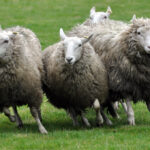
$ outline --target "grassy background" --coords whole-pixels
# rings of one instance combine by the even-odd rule
[[[136,126],[132,127],[128,126],[126,121],[126,117],[122,109],[118,110],[121,117],[121,120],[114,120],[109,116],[115,124],[111,127],[105,126],[99,129],[95,124],[95,115],[93,111],[89,111],[87,115],[93,126],[91,129],[87,129],[82,126],[77,128],[74,128],[70,119],[63,110],[59,110],[50,105],[45,99],[42,105],[43,123],[49,132],[48,136],[39,134],[37,126],[34,120],[29,113],[29,109],[25,106],[19,108],[19,112],[25,125],[24,129],[18,130],[14,123],[10,123],[8,119],[2,114],[0,116],[0,150],[48,150],[48,149],[55,150],[75,150],[79,149],[88,150],[94,149],[95,150],[141,150],[141,149],[145,150],[150,149],[149,133],[150,127],[150,115],[146,108],[145,104],[139,103],[133,106],[135,111]],[[34,31],[40,39],[43,49],[49,45],[54,43],[59,40],[59,36],[58,32],[60,27],[64,27],[64,30],[68,30],[76,24],[81,23],[88,17],[90,8],[95,5],[97,9],[105,11],[108,5],[110,5],[113,12],[110,18],[119,20],[128,21],[132,18],[133,14],[135,14],[139,17],[143,16],[146,17],[150,17],[150,4],[149,0],[0,0],[0,22],[3,28],[18,25],[28,27]]]

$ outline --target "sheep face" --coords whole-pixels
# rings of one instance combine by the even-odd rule
[[[140,47],[142,47],[142,51],[143,49],[146,53],[150,54],[150,26],[142,26],[144,27],[140,27],[136,29],[135,35],[135,39]]]
[[[10,37],[11,39],[12,33],[11,32],[7,32],[4,31],[0,32],[0,57],[4,57],[8,46],[9,46],[10,42]]]
[[[63,29],[60,29],[60,36],[63,41],[64,50],[65,58],[65,62],[68,64],[72,65],[80,59],[82,54],[82,48],[83,44],[84,44],[92,37],[85,39],[86,38],[71,37],[67,37],[63,31]]]
[[[104,20],[110,19],[109,18],[109,17],[112,12],[110,7],[108,7],[106,12],[96,12],[95,7],[93,7],[90,11],[90,19],[91,19],[93,24],[97,24]]]
[[[73,64],[79,60],[82,54],[82,47],[81,49],[82,45],[82,42],[79,38],[75,37],[69,37],[65,39],[63,43],[64,45],[65,61],[66,63],[70,64],[74,65]]]
[[[131,29],[133,33],[132,38],[135,42],[136,40],[137,45],[141,48],[138,50],[142,51],[144,51],[149,54],[150,54],[150,20],[148,19],[139,18],[138,20],[136,17],[136,15],[133,15],[131,22],[132,22]]]

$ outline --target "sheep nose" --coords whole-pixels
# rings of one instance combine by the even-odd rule
[[[66,59],[69,64],[73,58],[71,57],[67,57]]]
[[[8,43],[9,41],[8,40],[4,40],[4,43]]]

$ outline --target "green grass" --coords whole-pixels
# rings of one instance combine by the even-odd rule
[[[94,128],[87,129],[82,125],[77,128],[73,127],[70,119],[63,110],[58,110],[48,103],[45,99],[42,105],[43,123],[49,132],[49,135],[42,135],[38,132],[38,128],[34,120],[29,113],[29,109],[25,106],[19,108],[19,112],[25,125],[23,129],[19,130],[17,129],[15,124],[10,122],[2,113],[0,116],[0,150],[71,150],[76,150],[80,149],[85,150],[136,150],[145,150],[150,149],[149,130],[150,132],[150,115],[146,108],[145,104],[141,103],[134,105],[136,124],[136,126],[132,127],[127,125],[126,116],[122,109],[118,111],[122,119],[118,120],[115,120],[110,117],[115,124],[111,127],[105,126],[101,128],[97,128],[95,124],[95,116],[94,111],[90,110],[87,115]],[[68,30],[76,24],[81,23],[88,17],[90,8],[95,5],[97,9],[105,11],[108,5],[110,5],[113,12],[110,18],[119,20],[128,21],[132,18],[133,14],[135,14],[139,17],[143,16],[146,17],[150,17],[150,4],[149,0],[0,0],[0,22],[3,28],[18,25],[24,26],[33,30],[40,39],[43,49],[49,45],[54,43],[59,40],[59,36],[58,32],[60,27],[64,27],[64,30]]]

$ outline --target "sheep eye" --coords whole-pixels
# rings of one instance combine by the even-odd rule
[[[104,16],[105,20],[107,17],[108,16]]]
[[[139,35],[142,33],[138,32],[136,33]]]
[[[77,45],[80,47],[81,47],[81,44]]]

